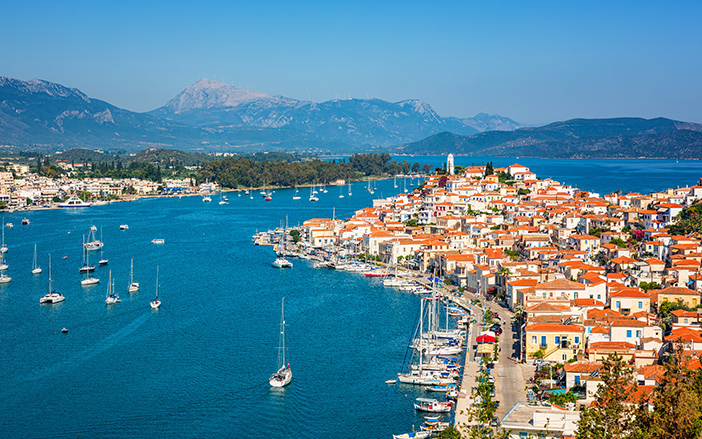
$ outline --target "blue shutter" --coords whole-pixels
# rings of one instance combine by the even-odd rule
[[[632,336],[632,332],[631,330],[627,330],[626,334],[627,338],[631,338]]]

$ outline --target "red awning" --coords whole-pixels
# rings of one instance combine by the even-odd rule
[[[494,343],[495,341],[495,337],[485,334],[484,335],[478,336],[476,339],[478,343]]]

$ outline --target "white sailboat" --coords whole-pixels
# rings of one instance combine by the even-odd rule
[[[281,244],[278,246],[282,247],[282,251],[278,253],[278,258],[271,264],[278,268],[292,268],[293,266],[292,262],[288,261],[286,258],[286,246],[287,224],[287,215],[286,218],[286,222]]]
[[[397,177],[395,174],[394,179],[394,188],[398,188],[397,181]]]
[[[6,261],[6,254],[4,253],[0,253],[0,272],[3,272],[9,268],[9,266]]]
[[[219,193],[220,196],[220,200],[218,204],[221,205],[229,204],[228,203],[228,198],[225,196],[223,196],[221,191],[221,189]]]
[[[349,181],[348,190],[348,196],[352,196],[352,193],[351,184]]]
[[[83,240],[83,264],[80,268],[78,272],[83,273],[91,272],[95,270],[95,267],[88,264],[86,257],[87,253],[87,249],[85,246],[85,240]]]
[[[314,183],[310,191],[310,196],[309,201],[315,202],[320,200],[319,199],[316,195],[317,193],[318,192],[314,190]]]
[[[5,253],[1,253],[3,254],[0,254],[0,284],[8,283],[13,279],[9,276],[5,274],[5,270],[9,267],[5,259]]]
[[[292,379],[292,372],[290,366],[286,361],[285,331],[284,304],[284,298],[282,299],[281,318],[278,352],[278,370],[270,377],[269,382],[270,386],[275,387],[283,387],[289,384]]]
[[[128,293],[135,293],[139,291],[139,284],[138,282],[134,282],[133,277],[133,258],[131,259],[130,278],[130,284],[128,287]]]
[[[114,288],[114,283],[111,276],[111,271],[110,269],[106,297],[105,301],[106,305],[109,305],[121,302],[117,293]]]
[[[344,198],[343,191],[343,185],[341,185],[340,188],[339,198]]]
[[[2,242],[0,248],[0,253],[5,253],[9,250],[8,249],[5,243],[5,228],[7,227],[3,227],[2,230]]]
[[[96,240],[94,232],[96,231],[96,227],[91,225],[90,231],[88,237],[87,242],[84,243],[84,247],[89,251],[102,249],[103,244],[100,240]]]
[[[49,273],[48,280],[49,286],[48,293],[40,298],[40,304],[51,303],[49,304],[58,303],[64,301],[65,297],[52,289],[51,262],[51,256],[49,253]]]
[[[298,194],[299,191],[296,185],[295,186],[295,192],[293,197],[291,198],[294,200],[300,200],[301,198]]]
[[[33,259],[33,265],[32,274],[39,274],[42,272],[42,268],[38,266],[37,259],[37,246],[35,242],[34,254]]]
[[[99,266],[104,266],[108,264],[109,260],[103,257],[103,249],[101,246],[100,251],[100,256],[101,258],[98,263]],[[100,230],[101,232],[101,236],[100,240],[101,242],[103,241],[102,234],[102,226]]]
[[[157,309],[161,306],[161,302],[159,298],[159,267],[157,266],[156,287],[156,295],[154,300],[150,302],[150,307],[153,309]]]
[[[85,252],[86,262],[84,267],[88,267],[83,271],[86,275],[85,279],[81,280],[81,286],[90,286],[99,283],[99,278],[91,277],[90,272],[94,270],[94,266],[90,271],[89,258],[89,253],[86,248]]]

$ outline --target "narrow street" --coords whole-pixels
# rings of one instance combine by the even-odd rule
[[[475,357],[477,346],[476,338],[482,329],[482,316],[484,309],[495,312],[499,315],[503,333],[499,338],[500,346],[499,361],[495,364],[495,368],[492,372],[496,382],[495,397],[500,403],[496,415],[500,420],[519,402],[526,403],[525,382],[523,376],[522,366],[519,362],[521,347],[518,333],[519,329],[512,320],[512,313],[493,302],[486,301],[484,297],[480,297],[469,293],[464,293],[464,297],[456,297],[452,295],[454,301],[463,307],[470,310],[477,323],[470,326],[467,343],[466,362],[462,381],[461,390],[466,396],[464,400],[459,399],[456,412],[456,420],[463,423],[467,419],[459,413],[471,403],[470,398],[471,389],[475,386],[475,378],[479,369]],[[467,302],[473,299],[480,300],[485,308],[480,308]]]

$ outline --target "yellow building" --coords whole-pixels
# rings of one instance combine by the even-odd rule
[[[564,362],[577,357],[582,358],[585,341],[584,338],[584,328],[579,325],[567,325],[555,323],[536,323],[527,325],[525,329],[526,337],[526,353],[528,358],[535,358],[534,354],[539,351],[543,351],[543,359],[547,361],[556,362]]]
[[[652,302],[657,302],[659,306],[665,301],[674,302],[680,301],[689,307],[694,307],[700,304],[700,293],[696,291],[683,287],[670,287],[663,289],[648,291]]]

